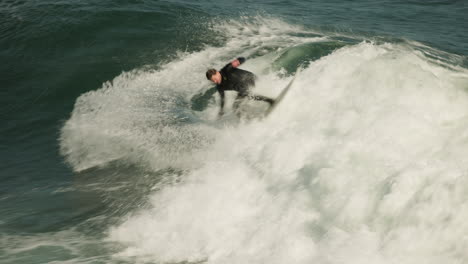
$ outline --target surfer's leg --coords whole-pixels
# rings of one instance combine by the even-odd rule
[[[268,97],[260,95],[251,94],[250,93],[249,98],[255,100],[268,102],[271,105],[273,105],[275,101],[273,101],[275,100]]]
[[[240,118],[240,114],[239,107],[243,100],[245,99],[246,95],[244,94],[239,93],[236,98],[233,104],[233,109],[237,116]]]

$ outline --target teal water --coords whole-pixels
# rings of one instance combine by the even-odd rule
[[[9,1],[0,2],[0,101],[0,217],[0,263],[368,263],[464,263],[468,261],[466,212],[468,80],[468,2],[460,1],[152,1]],[[285,99],[283,108],[266,120],[239,123],[229,115],[222,121],[216,121],[217,95],[197,99],[211,86],[203,75],[207,68],[220,66],[239,55],[249,58],[244,67],[260,76],[257,92],[274,97],[301,64],[303,68],[290,97]],[[246,109],[262,112],[261,105],[249,104]]]

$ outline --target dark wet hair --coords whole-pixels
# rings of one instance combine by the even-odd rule
[[[217,70],[213,69],[209,69],[206,73],[206,76],[208,80],[211,80],[211,77],[217,73]]]

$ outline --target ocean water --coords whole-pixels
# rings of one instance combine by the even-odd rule
[[[463,0],[359,1],[277,1],[93,1],[5,0],[0,3],[0,119],[0,263],[232,263],[409,264],[468,263],[468,16],[468,2]],[[258,118],[266,106],[256,101],[243,104],[245,116],[239,121],[229,107],[236,94],[228,92],[226,118],[217,121],[218,95],[202,96],[212,85],[204,78],[207,68],[219,68],[240,55],[248,59],[241,67],[259,76],[254,92],[275,98],[296,74],[296,79],[288,95],[268,118]]]

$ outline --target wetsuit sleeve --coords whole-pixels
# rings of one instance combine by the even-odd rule
[[[239,60],[240,64],[242,64],[247,60],[243,57],[238,57],[237,60]]]
[[[220,106],[219,116],[222,116],[224,114],[224,110],[222,109],[224,109],[225,99],[225,95],[224,90],[218,87],[217,88],[221,99]]]
[[[233,62],[230,62],[224,66],[221,70],[221,71],[226,72],[230,72],[233,68],[234,70],[234,68],[231,63]],[[240,64],[242,64],[247,60],[243,57],[238,57],[237,60],[239,60]]]

